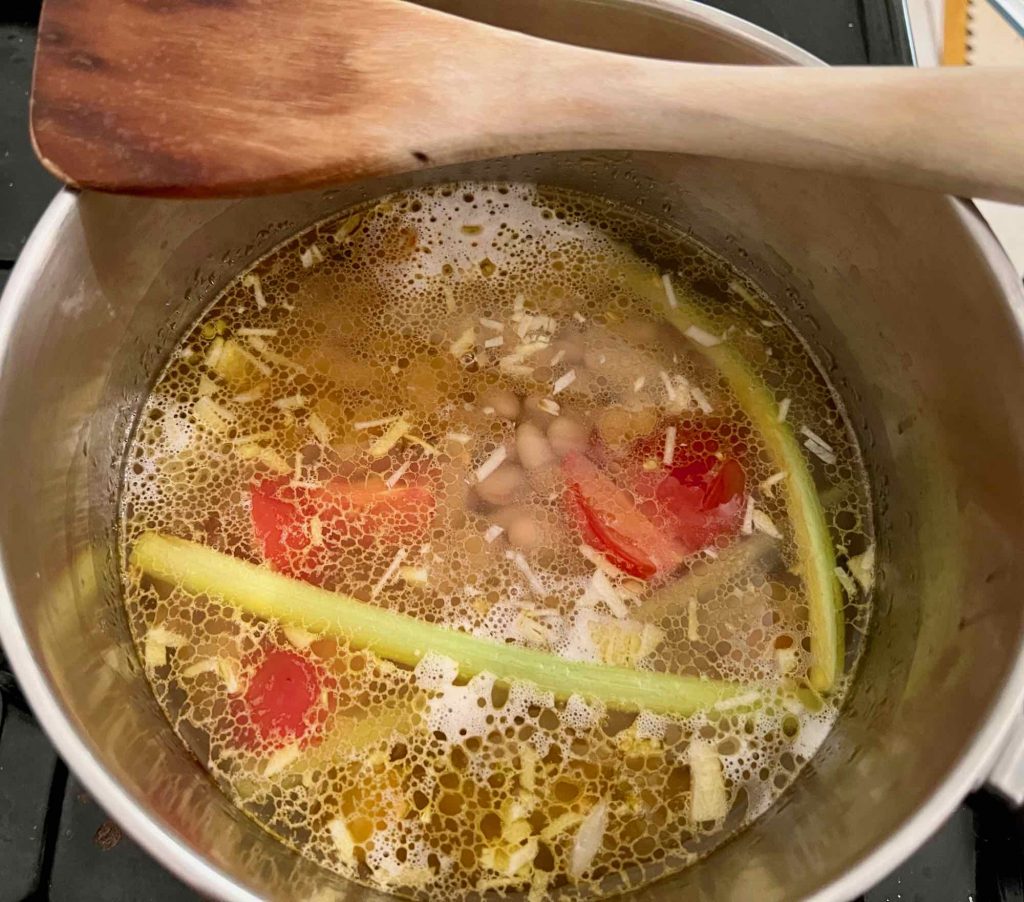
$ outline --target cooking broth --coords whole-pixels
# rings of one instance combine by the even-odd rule
[[[687,866],[769,807],[813,753],[837,714],[867,627],[873,563],[869,496],[859,453],[840,405],[804,346],[753,284],[688,238],[630,210],[575,193],[513,185],[458,184],[398,194],[324,221],[289,240],[232,282],[180,342],[140,413],[123,483],[122,530],[126,609],[153,691],[174,728],[242,810],[301,854],[347,877],[409,897],[603,895],[633,888]]]

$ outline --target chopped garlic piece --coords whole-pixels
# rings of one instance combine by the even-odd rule
[[[550,646],[552,637],[550,628],[539,621],[527,611],[523,611],[517,619],[516,625],[523,641],[533,645]]]
[[[570,810],[564,812],[557,817],[544,827],[539,836],[547,842],[581,823],[585,819],[583,814]]]
[[[215,432],[224,433],[230,429],[231,425],[237,418],[235,414],[216,402],[208,396],[199,398],[193,405],[193,415],[198,422]]]
[[[317,440],[322,444],[329,445],[333,437],[329,428],[325,422],[318,414],[314,412],[309,415],[306,422],[307,426]]]
[[[582,543],[579,547],[580,553],[591,563],[597,568],[610,576],[617,578],[621,578],[627,575],[612,564],[599,552],[590,546]]]
[[[295,625],[286,625],[281,628],[287,640],[295,647],[301,650],[307,649],[317,638],[315,634]]]
[[[448,432],[445,437],[447,439],[458,442],[461,444],[466,444],[472,440],[472,436],[470,434],[458,432]]]
[[[310,542],[313,547],[321,547],[324,545],[323,526],[321,516],[315,515],[310,518],[309,527]]]
[[[559,403],[549,398],[543,398],[538,401],[537,405],[539,409],[553,416],[558,416],[561,410]]]
[[[756,691],[751,691],[716,702],[713,706],[713,710],[718,711],[726,711],[758,704],[761,700],[762,696],[760,692]]]
[[[638,392],[642,389],[644,385],[646,380],[645,376],[641,375],[634,380],[633,387],[634,392]]]
[[[666,371],[662,370],[659,372],[659,376],[664,386],[667,398],[670,403],[676,401],[676,391],[672,381]]]
[[[262,287],[261,278],[256,274],[250,273],[243,276],[242,281],[243,286],[252,288],[254,297],[257,307],[261,309],[265,308],[267,304]]]
[[[552,876],[550,873],[543,871],[534,871],[531,881],[530,887],[527,898],[527,902],[542,902],[549,898],[548,889]]]
[[[217,660],[210,658],[197,660],[182,671],[182,677],[189,678],[194,677],[204,673],[213,673],[217,671]]]
[[[386,455],[411,429],[411,424],[402,417],[393,422],[387,429],[367,450],[371,457],[380,458]]]
[[[450,345],[449,350],[453,357],[461,360],[475,345],[475,329],[472,325],[464,330],[454,342]]]
[[[238,694],[240,690],[240,667],[236,661],[222,657],[217,659],[217,671],[227,690],[230,695]]]
[[[782,399],[779,404],[777,416],[777,422],[781,423],[786,421],[791,403],[791,398],[787,397]]]
[[[254,460],[264,464],[269,469],[280,474],[289,473],[292,469],[291,465],[276,451],[270,448],[266,448],[254,443],[248,443],[239,446],[237,450],[238,456],[244,460]]]
[[[390,489],[394,487],[410,468],[412,464],[412,460],[407,460],[400,465],[385,481],[385,485]]]
[[[154,627],[149,629],[146,635],[147,640],[153,641],[162,645],[173,648],[178,648],[183,647],[188,644],[188,640],[185,636],[162,627]]]
[[[298,409],[302,407],[306,404],[306,399],[300,394],[293,395],[278,399],[272,402],[273,406],[281,410],[289,411]]]
[[[875,545],[871,544],[862,554],[850,558],[847,565],[850,572],[861,586],[866,594],[870,592],[874,582],[875,560]]]
[[[340,243],[347,240],[358,228],[361,223],[363,218],[363,214],[358,213],[347,217],[334,234],[336,242]]]
[[[489,456],[475,471],[475,475],[478,482],[482,482],[496,470],[505,461],[508,452],[506,446],[498,446]]]
[[[695,595],[688,600],[687,637],[690,642],[698,641],[699,637],[698,606],[698,601]]]
[[[713,347],[719,345],[722,340],[720,337],[706,331],[695,325],[691,325],[683,332],[686,336],[696,343],[704,347]]]
[[[493,543],[504,531],[502,526],[495,524],[491,524],[484,533],[484,540],[488,543]]]
[[[604,603],[610,612],[618,618],[622,619],[628,616],[628,611],[621,597],[605,572],[599,569],[593,573],[584,597],[586,599]]]
[[[224,351],[225,343],[223,339],[219,337],[214,339],[207,351],[204,361],[207,366],[215,370],[220,361]]]
[[[751,513],[752,527],[774,539],[781,539],[782,535],[769,516],[764,512],[759,509],[754,508]]]
[[[858,585],[850,574],[842,566],[835,566],[834,571],[837,578],[849,599],[854,599],[858,594]]]
[[[499,359],[499,366],[501,370],[509,375],[527,377],[532,376],[533,372],[533,368],[527,365],[521,363],[511,355]]]
[[[422,566],[416,566],[406,565],[399,567],[398,573],[399,578],[408,584],[413,585],[426,585],[429,581],[429,572],[427,568]]]
[[[650,623],[638,623],[634,621],[601,618],[588,620],[586,629],[602,663],[614,666],[633,668],[637,663],[653,653],[665,638],[664,631]]]
[[[495,337],[489,338],[484,341],[484,348],[491,349],[504,345],[504,338],[500,335]]]
[[[271,754],[266,763],[263,770],[263,776],[268,778],[276,775],[295,762],[299,757],[301,750],[298,743],[292,743],[278,750]]]
[[[668,467],[672,465],[674,460],[677,430],[677,426],[668,426],[666,431],[662,462],[664,466]]]
[[[539,757],[533,746],[528,743],[525,743],[520,746],[520,751],[521,767],[519,775],[519,782],[522,789],[532,792],[535,788],[537,767],[539,763]]]
[[[317,244],[313,243],[299,254],[301,264],[304,268],[308,269],[323,261],[324,257],[322,252]]]
[[[749,535],[753,533],[754,496],[748,496],[744,516],[741,527],[741,533],[745,535]]]
[[[565,357],[566,353],[564,348],[557,351],[550,361],[550,365],[553,367],[559,365]]]
[[[523,575],[526,579],[532,591],[539,595],[543,595],[545,591],[544,587],[535,574],[523,555],[519,551],[513,552],[506,552],[506,558],[510,560]]]
[[[407,549],[401,548],[395,555],[391,562],[371,591],[371,597],[376,597],[379,593],[391,580],[395,575],[399,567],[407,554]]]
[[[405,415],[403,414],[396,414],[396,415],[365,421],[357,421],[352,424],[353,428],[359,431],[370,429],[391,424]]]
[[[827,442],[822,437],[806,426],[800,426],[800,432],[809,439],[827,451],[834,451],[833,447]]]
[[[728,796],[720,759],[716,750],[708,741],[694,738],[689,745],[689,759],[691,778],[690,821],[695,824],[718,820],[725,817],[729,807]]]
[[[552,388],[552,394],[554,395],[560,393],[574,382],[576,378],[576,373],[574,369],[571,369],[554,381]]]
[[[776,666],[780,674],[787,675],[796,671],[798,664],[798,655],[795,646],[783,649],[775,649],[774,658],[775,656]]]
[[[706,415],[713,412],[713,407],[705,394],[699,387],[690,385],[690,390],[691,394],[699,409]]]
[[[243,337],[248,336],[276,337],[279,333],[279,329],[271,327],[241,327],[236,330],[236,334]]]
[[[779,471],[764,480],[760,483],[760,488],[763,493],[770,497],[773,493],[773,487],[786,478],[788,474],[784,471]]]
[[[505,873],[510,876],[516,875],[527,867],[535,858],[537,854],[539,846],[539,840],[535,837],[531,837],[525,844],[508,853],[507,864],[505,869]]]
[[[803,443],[805,448],[825,463],[830,465],[836,463],[836,457],[834,453],[821,445],[813,439],[809,438]]]
[[[257,335],[246,336],[246,342],[267,361],[300,373],[306,373],[306,368],[285,355],[273,351],[262,337]],[[266,362],[252,355],[248,355],[250,359],[263,375],[270,375],[271,369]]]
[[[262,399],[267,390],[270,386],[268,382],[261,382],[249,390],[241,392],[233,396],[232,401],[239,403],[249,403]]]
[[[568,872],[571,878],[578,879],[589,869],[602,845],[607,826],[609,806],[607,799],[602,798],[592,808],[581,823],[571,851]]]
[[[485,318],[478,319],[480,325],[487,329],[494,331],[504,331],[504,324],[501,322],[493,319]]]
[[[346,863],[352,865],[356,864],[355,853],[355,844],[350,832],[343,818],[339,817],[328,822],[328,829],[335,847],[342,858]]]
[[[667,304],[672,309],[678,309],[678,301],[671,280],[671,274],[667,272],[661,275],[661,279],[663,286]]]
[[[153,640],[147,639],[144,644],[144,661],[147,666],[153,668],[165,666],[167,662],[166,646]]]

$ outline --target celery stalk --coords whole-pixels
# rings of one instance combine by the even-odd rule
[[[835,554],[818,494],[799,443],[788,425],[777,421],[778,406],[772,393],[737,351],[724,342],[710,347],[693,342],[692,347],[711,362],[726,380],[737,400],[761,438],[778,468],[786,471],[788,475],[781,485],[786,494],[787,507],[800,559],[800,571],[806,587],[809,616],[809,630],[814,661],[811,677],[817,689],[823,692],[832,688],[841,672],[844,650],[842,595],[834,572]],[[682,332],[691,324],[708,332],[709,326],[698,311],[677,291],[677,308],[667,311],[667,318]]]
[[[567,660],[549,653],[495,642],[422,621],[299,581],[184,539],[148,531],[136,541],[129,562],[150,577],[179,586],[192,594],[205,594],[261,617],[294,624],[311,631],[336,636],[400,664],[413,667],[429,651],[458,661],[460,677],[469,677],[486,670],[504,681],[527,681],[563,700],[575,693],[622,711],[646,710],[682,717],[750,689],[740,684]]]

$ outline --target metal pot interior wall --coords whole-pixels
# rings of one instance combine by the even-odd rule
[[[63,203],[47,253],[0,352],[0,417],[7,439],[0,450],[0,494],[7,506],[0,533],[4,567],[29,648],[42,668],[32,699],[51,690],[70,727],[44,716],[49,728],[84,741],[71,765],[117,785],[100,798],[159,855],[215,893],[234,892],[174,846],[204,858],[244,892],[294,898],[329,890],[346,900],[380,898],[314,867],[271,839],[227,802],[168,729],[133,658],[120,608],[113,537],[116,491],[127,432],[139,403],[182,330],[234,272],[296,229],[352,202],[413,183],[461,178],[534,180],[600,194],[677,223],[761,283],[809,344],[850,408],[875,484],[881,569],[872,635],[844,716],[802,778],[765,817],[696,867],[637,896],[646,899],[788,899],[806,896],[840,878],[911,818],[972,751],[1018,658],[1024,613],[1015,594],[1024,570],[1013,551],[1022,544],[1024,434],[1017,411],[1024,409],[1020,322],[961,210],[944,198],[822,176],[699,158],[585,153],[518,158],[284,198],[186,204],[86,195]],[[539,21],[553,33],[578,34],[581,42],[681,56],[715,55],[764,62],[773,52],[694,19],[669,18],[664,8],[580,1],[552,5],[560,15]],[[931,806],[951,808],[967,786],[947,784]],[[510,15],[496,2],[484,8],[494,15]],[[158,832],[134,806],[152,812]]]

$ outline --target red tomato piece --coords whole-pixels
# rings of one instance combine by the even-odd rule
[[[683,561],[684,551],[637,507],[635,497],[629,492],[619,487],[593,463],[581,454],[573,452],[563,460],[562,471],[568,488],[567,503],[574,514],[584,539],[623,572],[641,579],[649,579],[659,573],[671,572]]]
[[[255,729],[257,742],[284,744],[305,737],[319,725],[316,710],[320,705],[321,690],[324,684],[324,672],[315,663],[295,652],[275,648],[265,653],[252,676],[244,696],[245,707],[251,724]]]
[[[274,570],[314,583],[321,581],[323,564],[345,546],[390,548],[396,545],[420,539],[429,527],[435,508],[434,496],[425,478],[389,488],[382,480],[376,478],[356,483],[337,478],[317,487],[292,486],[286,478],[262,480],[250,488],[251,511],[254,533],[264,556]],[[312,536],[313,518],[318,518],[322,542],[314,546]]]
[[[721,461],[715,452],[719,448],[718,441],[705,435],[677,443],[673,463],[643,474],[638,478],[637,491],[641,497],[653,497],[657,509],[656,522],[679,541],[688,555],[714,542],[718,537],[734,533],[739,527],[744,509],[746,480],[742,465],[730,456]],[[647,439],[641,450],[646,450],[656,439]],[[650,459],[653,455],[645,454],[643,459]]]
[[[283,572],[290,572],[293,554],[309,547],[311,543],[307,520],[297,498],[279,497],[286,483],[279,480],[266,480],[250,488],[251,516],[255,535],[261,546],[264,557],[274,569]]]

